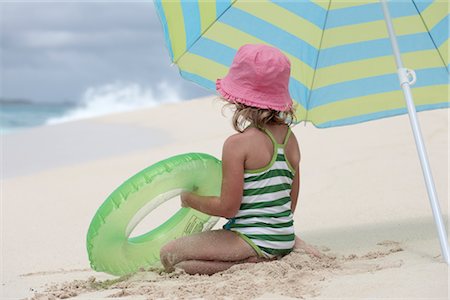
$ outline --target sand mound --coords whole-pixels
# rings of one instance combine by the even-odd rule
[[[143,296],[144,299],[174,298],[179,299],[199,298],[204,299],[253,299],[268,293],[297,298],[307,298],[319,295],[320,285],[328,279],[339,274],[349,274],[379,271],[383,269],[402,266],[402,260],[381,266],[379,260],[374,264],[371,260],[389,255],[403,250],[398,242],[384,241],[377,244],[383,248],[359,256],[354,254],[345,256],[328,253],[328,247],[319,247],[322,251],[322,257],[318,258],[307,254],[300,249],[296,249],[290,254],[277,261],[254,263],[248,263],[236,265],[225,271],[210,276],[206,275],[189,275],[178,269],[171,273],[166,273],[161,269],[153,268],[115,279],[99,281],[93,276],[86,280],[77,280],[48,286],[44,292],[34,294],[32,300],[55,299],[65,299],[92,292],[107,291],[106,297],[115,298]]]

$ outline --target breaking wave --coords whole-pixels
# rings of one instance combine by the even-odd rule
[[[176,88],[172,87],[166,82],[161,82],[155,88],[145,87],[135,83],[114,83],[88,88],[84,93],[80,100],[79,104],[75,107],[66,111],[62,116],[52,117],[47,120],[45,124],[54,124],[105,115],[118,112],[130,111],[146,107],[154,107],[164,103],[172,103],[182,101]]]

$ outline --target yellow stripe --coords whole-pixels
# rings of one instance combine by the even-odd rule
[[[327,9],[328,7],[328,5],[329,1],[332,1],[330,0],[313,0],[310,2],[312,2],[317,5],[323,8],[323,9]]]
[[[251,43],[252,44],[258,44],[260,43],[267,44],[267,43],[255,37],[230,26],[219,21],[214,24],[205,34],[204,37],[225,45],[231,48],[236,49],[245,44]],[[285,52],[282,52],[287,56],[291,62],[291,75],[292,77],[306,86],[309,87],[311,86],[311,81],[313,73],[313,69],[297,58]]]
[[[402,53],[402,58],[405,66],[411,69],[418,70],[428,68],[438,67],[442,67],[442,61],[439,56],[435,48],[434,49],[407,53]]]
[[[447,39],[446,42],[445,42],[438,48],[444,60],[446,65],[450,64],[449,63],[449,51],[448,53],[449,45],[449,39]]]
[[[322,30],[312,23],[285,9],[269,1],[257,0],[257,4],[250,1],[237,2],[235,7],[240,9],[265,21],[301,39],[313,46],[313,47],[318,48],[319,46]]]
[[[189,52],[185,52],[187,53],[179,60],[178,65],[181,69],[186,71],[200,76],[215,82],[217,78],[221,78],[225,76],[228,71],[227,67],[214,61],[198,55]]]
[[[331,3],[330,10],[339,9],[345,8],[359,6],[374,3],[379,3],[379,0],[363,0],[365,1],[357,0],[352,0],[354,1],[348,0],[332,0]],[[326,3],[329,1],[319,0],[317,1],[321,1],[325,3]]]
[[[379,3],[379,0],[329,0],[312,0],[310,1],[325,9],[329,8],[328,7],[328,3],[331,1],[330,10],[339,9],[358,6],[374,3]]]
[[[298,122],[303,121],[307,121],[305,120],[307,113],[306,115],[306,110],[303,106],[298,103],[294,101],[294,105],[295,111],[296,121]]]
[[[353,43],[384,38],[388,38],[388,34],[384,20],[377,21],[338,27],[327,29],[325,32],[322,44],[322,49]],[[393,19],[393,24],[395,31],[398,36],[403,35],[423,32],[427,32],[419,15],[416,15],[414,16],[409,16]]]
[[[331,1],[330,10],[345,8],[359,6],[368,4],[373,3],[379,3],[379,0],[328,0],[312,0],[310,1],[321,7],[324,9],[328,9],[329,2]],[[298,0],[301,1],[303,0]]]
[[[421,14],[424,19],[427,26],[429,30],[430,30],[446,16],[449,12],[449,5],[447,1],[435,1],[426,8]]]
[[[216,17],[216,1],[208,0],[201,0],[203,1],[198,1],[201,23],[201,32],[204,33],[209,26],[215,21]]]
[[[184,19],[183,15],[180,1],[162,1],[162,4],[166,19],[172,48],[173,56],[174,56],[173,60],[176,62],[186,49],[186,40],[184,24]]]
[[[399,90],[389,92],[369,95],[367,96],[354,98],[343,101],[335,102],[312,109],[308,112],[308,118],[316,125],[330,121],[342,119],[361,115],[406,107],[402,91]],[[448,85],[438,85],[436,86],[432,86],[413,88],[412,91],[415,105],[442,103],[448,98]]]
[[[396,72],[396,67],[394,57],[391,55],[386,56],[351,62],[340,64],[318,69],[316,72],[316,76],[313,89],[322,87],[333,84],[357,79],[370,77],[394,73]],[[405,66],[411,69],[417,70],[427,68],[438,67],[442,67],[442,62],[435,48],[430,50],[419,51],[401,54]]]

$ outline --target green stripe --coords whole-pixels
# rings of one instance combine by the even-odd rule
[[[285,154],[277,154],[276,161],[286,161],[286,159],[284,155]]]
[[[290,209],[279,213],[269,214],[255,214],[247,215],[236,217],[233,218],[235,219],[244,219],[257,217],[258,218],[271,218],[286,217],[290,215],[291,214],[291,210]]]
[[[293,220],[291,220],[291,221],[283,223],[272,224],[261,222],[252,223],[246,224],[237,224],[235,223],[230,226],[232,228],[240,228],[255,227],[259,227],[278,228],[282,228],[289,227],[293,226]]]
[[[258,195],[276,192],[284,190],[290,190],[291,188],[291,184],[288,184],[284,183],[282,184],[268,186],[261,188],[249,189],[245,189],[243,192],[243,196],[247,196]]]
[[[288,177],[292,180],[294,176],[290,170],[284,169],[274,169],[263,174],[254,176],[248,177],[244,179],[244,182],[252,182],[270,178],[282,176]]]
[[[240,210],[253,209],[264,208],[269,207],[280,206],[285,204],[292,200],[291,199],[290,197],[284,197],[276,200],[263,202],[251,203],[245,203],[241,204],[240,209]]]
[[[246,234],[247,237],[251,239],[261,240],[272,241],[294,241],[295,239],[295,234]]]
[[[268,248],[260,246],[258,246],[261,250],[270,254],[275,255],[286,255],[292,252],[293,248],[289,249],[278,249]]]

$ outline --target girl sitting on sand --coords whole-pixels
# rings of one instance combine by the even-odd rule
[[[317,251],[295,236],[293,221],[299,190],[299,171],[300,153],[298,143],[290,128],[294,115],[293,105],[288,89],[290,74],[290,61],[278,49],[265,45],[248,45],[243,46],[238,50],[227,75],[222,79],[217,79],[216,88],[222,99],[234,104],[233,126],[238,133],[229,137],[223,145],[222,164],[223,175],[221,193],[220,197],[206,196],[199,196],[194,193],[184,192],[181,196],[182,206],[190,207],[210,215],[228,218],[228,222],[219,230],[208,231],[180,238],[170,242],[161,249],[161,261],[167,272],[171,272],[175,267],[183,269],[190,274],[211,274],[225,270],[237,263],[266,261],[279,258],[291,252],[294,247],[301,247],[311,254],[320,255]]]

